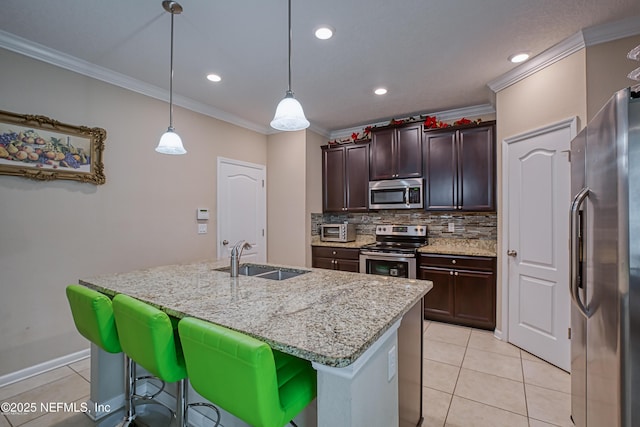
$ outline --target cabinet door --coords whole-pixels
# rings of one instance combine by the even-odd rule
[[[345,147],[346,163],[346,196],[345,194],[347,211],[368,211],[368,192],[369,170],[369,144],[360,144],[357,145]]]
[[[469,211],[495,211],[495,149],[494,126],[483,127],[460,130],[458,141],[458,161],[459,165],[458,174],[458,203],[461,209]]]
[[[323,149],[323,212],[343,212],[346,206],[345,201],[345,188],[346,184],[345,169],[345,152],[344,147],[338,147]]]
[[[425,208],[429,210],[456,210],[458,197],[457,190],[457,167],[456,144],[456,131],[434,133],[428,131],[424,136],[423,148],[424,152],[425,170]]]
[[[340,259],[336,259],[334,264],[336,269],[341,271],[354,272],[358,273],[359,271],[359,261],[353,260]]]
[[[464,270],[455,270],[454,275],[454,288],[455,300],[454,315],[460,322],[469,326],[490,329],[495,329],[495,277],[493,272],[470,271]]]
[[[453,320],[454,314],[454,303],[453,270],[421,266],[419,269],[419,279],[429,280],[433,282],[433,288],[424,296],[424,314],[426,319],[448,321]]]
[[[312,260],[312,267],[315,268],[321,268],[326,269],[333,270],[335,266],[334,259],[330,258],[317,257],[313,257]]]
[[[372,137],[370,155],[370,180],[392,179],[395,175],[393,157],[394,152],[393,145],[395,137],[395,129],[391,128],[372,132]]]
[[[394,152],[395,162],[395,170],[396,178],[418,178],[422,177],[422,162],[421,139],[422,129],[421,125],[413,125],[415,126],[404,127],[397,129],[396,135],[395,154]]]

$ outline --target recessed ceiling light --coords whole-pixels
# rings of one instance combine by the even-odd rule
[[[377,95],[383,95],[387,93],[387,89],[385,88],[378,88],[374,90],[374,93]]]
[[[207,79],[213,82],[219,82],[222,80],[220,76],[216,74],[208,74],[207,77]]]
[[[508,60],[513,63],[518,63],[526,61],[529,57],[529,53],[523,52],[512,55],[510,56],[509,56]]]
[[[331,38],[335,32],[335,29],[329,26],[324,25],[317,28],[316,27],[315,33],[314,33],[317,38],[322,40],[326,40]]]

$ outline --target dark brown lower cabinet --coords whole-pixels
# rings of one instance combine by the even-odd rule
[[[421,254],[419,258],[418,278],[433,281],[433,289],[424,297],[424,315],[426,319],[439,321],[486,329],[494,329],[496,320],[496,259],[491,257],[461,256],[431,254],[427,255]]]
[[[343,271],[355,272],[359,272],[359,254],[360,250],[356,248],[328,247],[322,246],[312,246],[312,267]]]

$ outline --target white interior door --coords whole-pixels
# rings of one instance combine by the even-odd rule
[[[508,298],[503,298],[503,304],[508,303],[508,341],[529,352],[565,370],[570,370],[570,344],[568,333],[570,322],[569,265],[569,247],[568,210],[570,203],[570,167],[569,158],[570,142],[576,133],[576,120],[573,119],[505,140],[504,197],[505,238],[504,242],[507,286]]]
[[[218,259],[229,258],[231,249],[236,242],[243,240],[250,243],[252,248],[243,250],[241,261],[265,262],[267,257],[266,250],[266,203],[265,166],[219,157],[217,161],[217,217]]]

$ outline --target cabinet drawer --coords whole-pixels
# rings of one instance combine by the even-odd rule
[[[345,259],[359,260],[359,254],[360,250],[356,248],[325,247],[317,246],[312,246],[312,256],[315,257],[336,258]]]
[[[494,271],[495,267],[495,258],[490,257],[470,256],[441,255],[435,254],[420,254],[419,259],[419,267],[428,266],[448,268],[463,269],[473,270]]]

